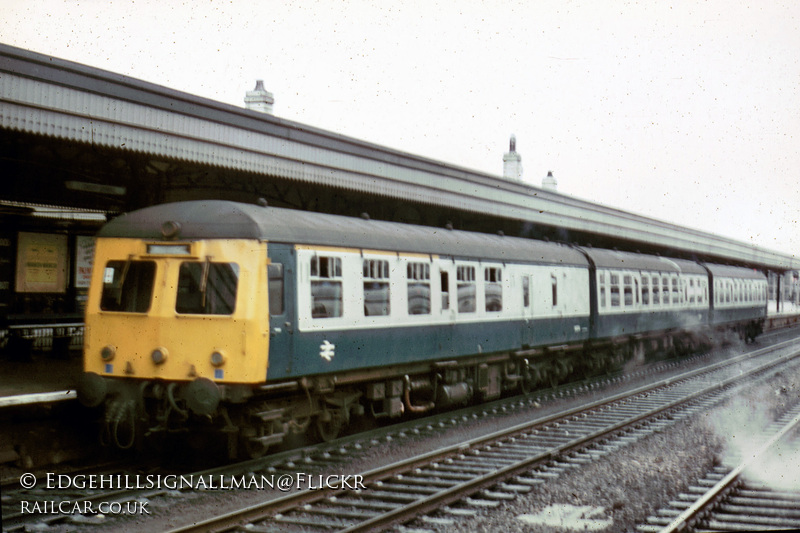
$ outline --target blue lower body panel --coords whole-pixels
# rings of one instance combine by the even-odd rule
[[[449,359],[478,354],[499,352],[529,347],[582,342],[589,338],[589,320],[587,316],[567,319],[500,321],[462,324],[379,328],[294,333],[292,353],[270,353],[268,376],[269,381],[312,375]]]
[[[696,309],[695,310],[634,312],[621,314],[603,315],[598,316],[596,334],[597,338],[605,338],[639,334],[649,332],[698,327],[708,324],[708,309]]]
[[[737,322],[753,320],[757,320],[767,317],[766,307],[760,307],[756,308],[739,308],[717,309],[713,309],[713,324],[722,324],[730,322]]]

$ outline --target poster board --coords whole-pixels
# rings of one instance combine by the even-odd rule
[[[66,235],[19,232],[18,236],[17,259],[16,288],[17,293],[66,293],[68,256],[68,241]]]
[[[76,250],[74,286],[79,289],[84,288],[88,288],[90,284],[94,252],[94,237],[88,236],[76,236]]]

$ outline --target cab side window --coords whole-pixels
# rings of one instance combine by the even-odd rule
[[[270,315],[282,315],[284,312],[284,276],[283,265],[279,263],[272,263],[268,265],[268,287],[269,309]]]

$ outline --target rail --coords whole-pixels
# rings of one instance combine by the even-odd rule
[[[328,508],[317,509],[318,505],[328,505],[336,490],[323,489],[312,493],[301,492],[177,529],[171,533],[198,531],[226,531],[274,517],[269,527],[296,525],[307,527],[314,525],[349,532],[375,530],[398,524],[502,483],[505,479],[512,479],[511,485],[536,482],[530,476],[514,478],[536,466],[562,457],[566,453],[606,439],[612,434],[671,412],[693,402],[704,402],[703,397],[713,391],[721,391],[748,375],[765,371],[798,355],[794,352],[733,377],[723,378],[701,379],[700,388],[682,392],[668,392],[674,387],[696,376],[706,376],[710,368],[716,370],[770,351],[773,347],[689,373],[550,417],[526,423],[477,439],[431,452],[364,473],[362,478],[364,483],[375,488],[368,496],[378,499],[385,510],[377,513],[348,511],[334,513],[342,522],[321,524],[318,516],[312,521],[304,516],[312,514],[334,514]],[[602,410],[601,418],[614,418],[599,430],[596,421],[584,425],[585,432],[576,428],[583,425],[588,411]],[[464,470],[479,474],[475,476],[443,471],[459,467],[460,463],[471,464]],[[358,507],[360,502],[348,503],[347,498],[339,496],[332,505]],[[416,491],[411,486],[422,484],[421,477],[434,478],[435,483]],[[612,416],[606,405],[626,403],[619,411],[620,417]],[[498,457],[505,446],[511,450],[508,464]],[[555,428],[558,436],[544,434],[548,427]],[[642,409],[632,406],[633,397],[637,397]],[[533,442],[540,434],[544,440]],[[294,518],[288,513],[297,513],[301,515]],[[657,401],[657,396],[663,396],[663,401]],[[380,500],[385,493],[388,500]],[[447,479],[458,480],[451,484]]]
[[[699,528],[705,530],[704,524],[715,530],[729,529],[720,523],[714,524],[714,511],[720,504],[730,499],[734,500],[738,490],[742,487],[742,479],[748,469],[774,450],[777,444],[792,434],[796,434],[800,421],[800,406],[796,405],[788,414],[789,420],[763,444],[754,452],[749,455],[706,491],[700,495],[668,524],[662,528],[647,526],[640,527],[641,531],[656,530],[660,533],[681,533]],[[764,493],[759,499],[760,505],[766,507],[775,507],[768,524],[757,524],[761,526],[769,525],[771,529],[779,527],[792,528],[797,527],[800,522],[795,515],[794,519],[790,516],[782,521],[783,515],[792,513],[781,512],[780,506],[771,503],[769,493]],[[759,514],[746,509],[741,513],[744,517],[742,524],[736,525],[736,516],[730,517],[734,530],[749,530],[753,523],[754,515]]]

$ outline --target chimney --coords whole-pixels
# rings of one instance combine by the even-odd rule
[[[503,160],[503,176],[508,179],[521,180],[522,176],[522,171],[521,156],[516,151],[516,138],[512,133],[510,140],[510,147],[509,152],[504,155]]]
[[[557,181],[553,175],[552,171],[548,171],[547,176],[543,179],[542,184],[542,188],[548,190],[553,191],[557,191]]]
[[[247,109],[269,114],[273,114],[273,109],[274,99],[273,95],[264,88],[263,80],[257,80],[255,89],[251,91],[247,91],[244,101]]]

